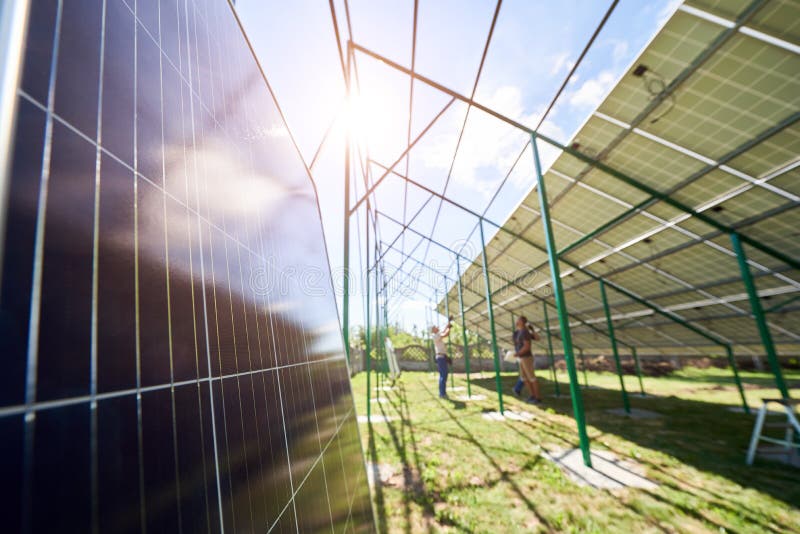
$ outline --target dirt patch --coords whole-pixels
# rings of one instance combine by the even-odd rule
[[[485,485],[485,481],[480,477],[476,476],[472,476],[469,480],[469,485],[474,486],[481,487]]]

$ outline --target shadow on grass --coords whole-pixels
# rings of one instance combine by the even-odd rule
[[[751,467],[745,466],[745,455],[755,417],[727,411],[729,405],[670,397],[642,399],[631,396],[631,406],[656,412],[662,417],[647,419],[633,419],[607,413],[606,410],[621,407],[620,390],[592,388],[582,390],[587,423],[603,433],[612,434],[644,447],[662,452],[688,465],[703,471],[721,476],[746,488],[752,488],[795,507],[800,506],[800,486],[797,482],[798,470],[775,462],[759,460]],[[682,492],[691,491],[707,500],[713,495],[715,504],[724,509],[726,498],[680,480],[656,463],[636,459],[659,474],[657,482]],[[558,398],[548,396],[554,391],[552,382],[539,378],[545,400],[542,409],[552,408],[556,413],[572,418],[574,414],[568,389]],[[577,446],[577,433],[540,420],[528,424],[540,431],[545,431],[573,446]],[[472,379],[473,386],[485,389],[488,395],[495,391],[495,379]],[[503,391],[509,391],[517,379],[512,376],[503,376]],[[615,451],[621,457],[630,456],[630,451]],[[737,508],[731,512],[742,514],[750,511]],[[681,507],[677,502],[664,501],[671,506]],[[684,510],[690,516],[696,516],[692,512]],[[652,495],[660,501],[663,496]]]
[[[411,508],[412,501],[421,506],[425,517],[434,517],[433,499],[427,494],[419,477],[421,466],[416,440],[412,424],[404,387],[401,381],[394,385],[394,389],[397,393],[397,401],[393,395],[386,395],[389,405],[393,408],[394,414],[387,413],[382,403],[377,405],[382,415],[400,418],[399,425],[391,421],[385,424],[402,466],[403,486],[403,510],[405,518],[405,532],[412,533]],[[382,488],[383,484],[378,472],[379,461],[375,445],[375,431],[370,423],[369,430],[370,456],[376,473],[375,480],[376,505],[378,516],[379,531],[383,533],[387,531],[388,522]],[[432,531],[429,524],[428,531]]]
[[[461,523],[456,515],[444,513],[436,514],[435,503],[442,502],[448,492],[465,489],[468,485],[455,485],[436,491],[425,486],[421,479],[422,463],[411,417],[410,404],[407,399],[405,388],[402,382],[395,384],[395,394],[385,396],[389,402],[376,405],[382,414],[396,419],[380,426],[385,428],[402,466],[402,491],[404,522],[404,531],[408,533],[419,531],[420,525],[412,524],[411,502],[419,505],[425,518],[431,519],[427,523],[427,532],[435,532],[437,524],[446,525],[463,532],[473,532],[470,527]],[[486,458],[496,471],[496,476],[488,479],[482,486],[491,487],[503,482],[507,484],[544,527],[552,531],[552,526],[537,510],[534,504],[524,491],[494,457],[492,453],[469,431],[462,421],[465,416],[459,412],[467,407],[465,402],[452,399],[439,399],[428,386],[422,385],[430,400],[426,403],[437,403],[445,416],[440,421],[427,421],[421,426],[426,434],[440,434],[466,442],[473,446]],[[376,436],[385,436],[385,431],[378,434],[371,423],[368,427],[369,454],[375,470],[375,500],[380,532],[386,532],[389,521],[381,480],[377,470],[380,463],[375,442]],[[459,434],[435,431],[437,424],[445,421],[454,422],[460,430]],[[524,469],[532,468],[541,458],[536,455]],[[481,417],[479,412],[467,415],[473,417]]]
[[[523,490],[510,475],[497,461],[484,445],[469,431],[459,418],[454,415],[446,406],[447,401],[443,399],[436,399],[429,387],[422,382],[422,386],[428,394],[432,400],[437,400],[440,404],[451,421],[455,423],[463,433],[465,437],[489,462],[496,471],[499,479],[506,482],[517,496],[537,518],[539,522],[549,530],[553,530],[553,526],[537,511],[536,507],[531,500]],[[462,402],[450,401],[455,407],[466,404]],[[533,463],[539,460],[537,458]]]

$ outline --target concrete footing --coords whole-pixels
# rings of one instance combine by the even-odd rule
[[[579,485],[602,489],[620,489],[630,487],[649,489],[657,489],[657,484],[646,478],[642,467],[629,460],[620,460],[612,452],[599,450],[590,452],[592,468],[585,466],[581,449],[558,450],[542,453],[543,457],[553,462],[572,480]]]

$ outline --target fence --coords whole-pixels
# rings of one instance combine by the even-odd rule
[[[701,356],[676,356],[640,355],[642,373],[646,376],[662,376],[685,367],[717,367],[724,368],[728,366],[727,360],[722,358],[712,358]],[[422,345],[414,345],[394,348],[401,371],[434,371],[436,367],[432,350]],[[470,354],[470,372],[494,371],[493,355],[490,347],[482,345],[469,346]],[[613,357],[605,354],[587,354],[582,362],[579,358],[575,365],[580,372],[585,368],[589,371],[604,372],[615,372]],[[364,349],[351,348],[350,359],[351,375],[365,370],[364,357]],[[453,365],[452,370],[460,373],[466,371],[462,347],[453,345],[452,350]],[[635,374],[635,365],[631,355],[621,355],[621,361],[623,374]],[[535,356],[535,368],[540,370],[549,368],[549,358],[545,355],[540,354]],[[737,366],[741,369],[754,370],[754,363],[750,357],[737,358]],[[787,368],[800,368],[800,361],[796,358],[787,357],[781,359],[781,365]],[[518,369],[516,362],[511,363],[503,361],[501,353],[501,371],[512,372]],[[557,354],[554,357],[556,369],[565,370],[563,355]],[[379,363],[372,359],[372,370],[378,370]]]

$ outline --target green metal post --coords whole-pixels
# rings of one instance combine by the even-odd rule
[[[772,338],[755,284],[752,277],[744,250],[739,235],[733,231],[730,236],[734,250],[736,254],[742,276],[749,298],[752,312],[757,325],[760,336],[778,389],[785,400],[790,398],[782,373]]]
[[[349,269],[349,259],[350,253],[349,249],[350,227],[350,160],[349,156],[350,148],[348,135],[345,148],[345,166],[344,209],[344,226],[343,263],[344,277],[342,311],[342,320],[343,338],[346,358],[349,368],[350,362],[349,321],[349,286],[350,282]]]
[[[436,324],[438,326],[437,316],[438,314],[438,306],[437,308],[438,300],[438,291],[434,288],[434,303],[432,307],[431,306],[432,312],[432,324]],[[436,362],[436,358],[438,357],[437,350],[434,341],[433,348],[434,362]]]
[[[430,317],[430,311],[426,303],[426,312],[425,312],[427,324],[425,330],[425,336],[427,352],[427,357],[429,369],[429,372],[434,373],[433,365],[435,360],[435,354],[433,349],[430,329],[432,324]]]
[[[630,406],[628,397],[624,382],[621,364],[610,311],[608,304],[604,281],[600,279],[599,283],[608,330],[610,341],[617,371],[619,378],[624,408],[626,413],[630,414]]]
[[[379,397],[378,391],[380,390],[382,377],[382,343],[380,309],[380,295],[379,274],[379,270],[377,262],[378,254],[377,244],[376,246],[375,253],[375,258],[376,262],[374,266],[375,286],[375,323],[376,327],[375,336],[375,353],[377,365],[376,382],[376,397]]]
[[[384,284],[384,299],[383,304],[384,326],[384,355],[386,359],[385,362],[385,372],[386,376],[390,376],[389,360],[390,356],[386,349],[386,345],[385,340],[390,338],[390,327],[388,319],[388,297],[386,287]]]
[[[366,300],[365,311],[365,368],[367,373],[366,380],[366,392],[367,420],[370,421],[371,413],[371,352],[370,317],[369,313],[370,307],[369,260],[370,256],[369,235],[369,203],[367,203],[366,232],[366,257],[367,273],[365,277],[365,296]]]
[[[581,361],[585,384],[585,387],[588,387],[590,385],[588,383],[587,370],[584,357],[583,348],[579,349],[579,354]]]
[[[732,369],[737,386],[742,402],[743,408],[745,413],[749,415],[750,411],[745,395],[742,383],[740,379],[737,366],[733,352],[731,346],[727,344],[726,349],[727,356]]]
[[[630,347],[634,361],[640,387],[641,394],[643,397],[647,395],[646,394],[643,386],[643,382],[641,370],[640,361],[638,357],[637,351],[635,347]]]
[[[488,260],[486,254],[485,240],[483,226],[483,221],[479,219],[479,223],[482,252],[482,263],[485,286],[489,325],[490,325],[491,341],[494,359],[496,384],[500,413],[504,415],[504,408],[502,394],[502,383],[500,373],[500,362],[499,353],[496,336],[496,332],[491,296],[490,280],[488,266]]]
[[[560,397],[560,388],[556,373],[551,334],[549,327],[549,320],[546,301],[543,301],[544,323],[548,345],[548,353],[556,397]]]
[[[466,325],[463,303],[463,298],[461,281],[460,264],[458,257],[456,257],[457,275],[457,281],[459,305],[461,317],[462,331],[462,340],[464,348],[465,369],[467,381],[467,392],[468,398],[471,398],[470,367],[470,358]]]
[[[591,467],[590,445],[585,423],[585,417],[581,390],[579,386],[575,365],[573,348],[568,314],[561,280],[556,247],[552,229],[545,183],[538,151],[536,135],[531,136],[537,183],[537,189],[541,213],[541,219],[545,236],[555,298],[558,314],[565,360],[570,380],[570,389],[572,401],[584,463],[587,467]]]
[[[445,313],[448,319],[448,325],[450,316],[449,307],[449,301],[448,294],[449,293],[445,292],[444,297],[445,309]],[[452,349],[451,338],[448,334],[447,344],[448,356],[452,359]],[[453,367],[450,371],[451,385],[451,389],[455,389],[454,380],[454,364]],[[444,276],[445,288],[447,285],[447,278],[448,277]]]

